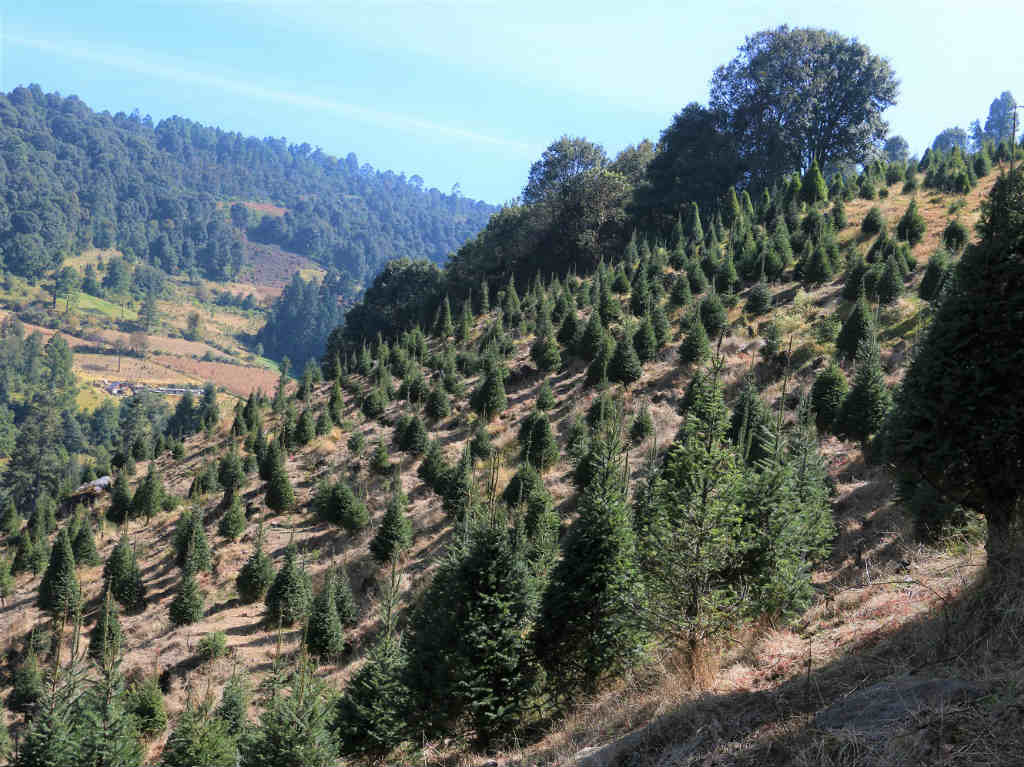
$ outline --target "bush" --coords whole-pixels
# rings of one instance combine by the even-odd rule
[[[197,646],[197,656],[203,661],[210,661],[218,659],[227,654],[227,643],[226,634],[221,631],[207,633],[200,641]]]
[[[884,218],[881,211],[877,206],[873,206],[868,212],[862,222],[861,229],[862,233],[867,236],[871,236],[879,233],[885,226]]]

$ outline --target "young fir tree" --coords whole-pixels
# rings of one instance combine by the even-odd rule
[[[64,679],[55,679],[41,700],[38,708],[21,739],[17,756],[12,763],[12,767],[49,767],[53,765],[77,765],[81,750],[81,738],[75,727],[73,707],[77,694],[74,684]]]
[[[548,379],[545,379],[542,383],[538,390],[535,404],[537,409],[541,411],[548,411],[552,409],[556,406],[556,402],[552,388]]]
[[[346,627],[352,627],[358,624],[360,617],[360,611],[353,592],[350,580],[345,567],[340,565],[333,569],[335,584],[336,608],[342,625]]]
[[[164,748],[162,755],[161,767],[194,767],[198,765],[205,767],[236,767],[238,763],[238,751],[235,738],[231,736],[224,721],[212,715],[206,705],[195,707],[190,702],[180,716]]]
[[[138,612],[145,607],[145,588],[132,544],[127,537],[122,536],[111,552],[104,567],[104,586],[119,603],[129,611]]]
[[[333,516],[335,521],[343,527],[350,533],[354,534],[363,529],[369,524],[369,513],[363,500],[358,497],[346,481],[340,480],[333,488],[332,498],[334,510]]]
[[[138,723],[134,715],[128,709],[128,699],[117,662],[110,662],[102,668],[100,678],[87,681],[84,693],[76,702],[75,720],[79,733],[78,756],[83,764],[96,765],[119,765],[137,767],[142,764],[143,752]]]
[[[542,472],[554,465],[559,456],[558,448],[547,416],[541,411],[534,410],[530,413],[521,425],[518,438],[520,444],[522,460],[529,463]]]
[[[569,354],[575,354],[582,332],[578,316],[574,310],[570,309],[566,313],[559,328],[556,338],[558,342],[564,346]]]
[[[337,744],[328,729],[330,721],[331,711],[327,685],[315,675],[309,663],[301,662],[298,669],[290,674],[286,684],[275,684],[271,698],[265,705],[258,724],[240,742],[240,767],[263,767],[267,765],[302,765],[306,767],[332,767],[337,764]]]
[[[824,431],[833,431],[843,403],[847,395],[849,388],[847,380],[838,364],[834,360],[828,367],[817,376],[811,389],[811,406],[817,420],[818,428]]]
[[[91,521],[87,518],[82,519],[72,543],[72,549],[76,564],[82,566],[94,566],[99,564],[103,561],[98,553],[92,531]]]
[[[345,688],[344,692],[335,705],[332,727],[343,755],[378,761],[401,742],[409,731],[410,691],[405,682],[407,664],[406,655],[394,631],[394,608],[397,597],[396,589],[392,588],[385,595],[383,606],[383,629],[382,636],[368,654],[368,658]]]
[[[384,564],[402,555],[412,542],[412,526],[407,514],[407,498],[396,483],[388,502],[385,515],[377,532],[370,544],[370,552],[379,563]]]
[[[558,345],[551,331],[539,335],[531,347],[530,354],[539,371],[545,372],[556,370],[561,366],[561,356]]]
[[[685,365],[699,364],[710,355],[710,343],[699,313],[695,312],[688,322],[687,334],[679,348],[679,355],[681,363]]]
[[[764,282],[760,281],[751,288],[747,298],[746,311],[750,314],[756,316],[764,313],[771,308],[772,300],[772,295],[770,290]]]
[[[244,675],[235,671],[229,678],[223,689],[220,702],[214,712],[215,716],[225,723],[228,733],[236,738],[242,735],[248,723],[247,716],[249,701],[249,686]]]
[[[580,514],[565,544],[564,557],[555,567],[543,596],[533,638],[535,652],[548,673],[552,689],[565,696],[578,689],[593,690],[604,677],[632,664],[643,646],[644,638],[631,619],[636,605],[643,597],[636,563],[635,540],[627,506],[622,444],[617,428],[609,426],[595,441],[592,458],[593,477],[582,494],[579,504]]]
[[[244,510],[239,497],[234,496],[231,501],[227,509],[222,516],[218,524],[218,533],[223,537],[231,541],[237,540],[245,530],[246,524],[246,519]]]
[[[333,571],[329,570],[324,580],[323,586],[313,599],[304,637],[304,641],[309,654],[321,660],[328,660],[339,657],[344,650],[346,645],[343,628],[337,611],[335,578]]]
[[[633,344],[637,358],[641,364],[651,361],[657,353],[659,345],[651,315],[647,314],[643,318],[639,324],[633,336]]]
[[[387,476],[392,472],[389,454],[386,446],[381,439],[377,444],[371,457],[370,466],[371,470],[375,473],[382,476]]]
[[[485,373],[482,381],[471,397],[471,403],[475,411],[482,416],[485,420],[489,421],[507,408],[507,399],[505,391],[501,363],[490,357],[486,363]]]
[[[811,206],[828,201],[828,194],[827,187],[816,158],[815,158],[805,174],[800,187],[800,200],[805,203]]]
[[[212,569],[212,554],[205,534],[205,530],[202,519],[202,512],[185,510],[180,516],[174,532],[173,544],[176,552],[176,564],[187,574],[194,574],[201,571],[208,571]]]
[[[149,468],[146,476],[137,488],[132,500],[131,516],[136,519],[142,517],[148,522],[160,511],[164,497],[164,490],[162,481],[154,461],[150,461]]]
[[[127,703],[129,710],[135,718],[138,724],[140,732],[146,737],[153,737],[163,732],[166,728],[168,719],[163,696],[157,678],[153,676],[149,676],[135,682],[128,688]]]
[[[0,533],[12,539],[18,534],[24,521],[18,512],[13,499],[9,498],[0,521]]]
[[[943,287],[951,272],[951,267],[948,252],[940,248],[930,257],[918,290],[919,296],[926,301],[933,302],[940,297]]]
[[[289,478],[283,464],[283,460],[278,460],[273,467],[267,485],[265,500],[266,505],[271,509],[279,513],[287,512],[293,508],[295,501],[294,492]]]
[[[742,457],[751,465],[757,465],[772,455],[775,442],[774,419],[758,393],[751,378],[747,377],[736,404],[729,424],[728,437],[739,449]]]
[[[876,288],[879,303],[883,305],[890,305],[896,302],[903,290],[903,281],[902,274],[893,255],[889,255],[880,280]]]
[[[112,522],[116,524],[123,524],[127,521],[128,517],[131,512],[131,496],[128,490],[127,479],[122,471],[116,478],[112,489],[111,500],[111,504],[107,513],[107,518]]]
[[[28,650],[24,659],[14,669],[11,680],[12,688],[6,700],[6,705],[13,713],[29,713],[37,707],[44,695],[44,686],[43,677],[34,648],[34,634],[28,645]]]
[[[912,199],[903,215],[897,225],[897,235],[900,240],[907,241],[912,247],[918,244],[923,237],[927,227],[924,219],[918,209],[916,199]]]
[[[449,416],[451,412],[451,406],[449,398],[443,387],[435,383],[428,394],[425,405],[425,412],[428,418],[435,422],[439,421]]]
[[[623,383],[627,386],[640,378],[643,370],[641,362],[634,347],[630,331],[626,327],[616,343],[614,351],[608,365],[607,374],[611,381]]]
[[[443,562],[412,621],[409,645],[408,683],[418,710],[417,722],[429,733],[443,732],[447,723],[467,715],[481,746],[488,747],[505,739],[526,716],[531,703],[536,671],[528,637],[536,603],[532,581],[521,552],[512,543],[505,524],[473,524],[464,541]]]
[[[193,575],[185,571],[176,594],[170,605],[169,616],[172,623],[176,626],[188,625],[196,623],[204,616],[204,596],[195,580]]]
[[[651,318],[656,338],[657,346],[659,350],[667,344],[671,335],[671,328],[663,304],[660,301],[653,306],[651,313]]]
[[[725,330],[728,320],[727,312],[717,292],[712,292],[701,301],[700,308],[700,314],[704,329],[709,337],[716,338]]]
[[[653,433],[654,425],[650,410],[645,400],[640,406],[634,417],[630,430],[630,439],[633,444],[640,444],[649,436]]]
[[[273,567],[270,557],[263,551],[263,532],[261,527],[258,532],[254,550],[240,570],[236,578],[236,588],[240,599],[243,604],[251,604],[263,599],[274,577]]]
[[[461,524],[470,511],[474,501],[474,489],[472,456],[468,449],[464,449],[463,453],[458,463],[448,472],[448,476],[444,483],[444,487],[442,495],[442,506],[447,515],[453,520]]]
[[[864,339],[874,340],[876,333],[873,314],[865,298],[861,297],[855,304],[851,313],[844,323],[836,340],[837,353],[844,359],[851,360],[856,356],[859,346]]]
[[[481,421],[476,424],[470,444],[471,453],[474,458],[485,459],[491,455],[493,448],[490,435],[485,424]]]
[[[272,627],[281,626],[287,627],[303,622],[308,614],[312,597],[309,576],[299,562],[297,549],[293,543],[286,548],[285,560],[267,592],[265,602],[267,608],[266,621]]]
[[[106,592],[103,606],[99,613],[96,623],[90,633],[87,655],[105,668],[118,658],[124,639],[115,604],[109,587]]]
[[[891,394],[886,386],[877,343],[871,336],[862,341],[857,353],[856,368],[853,386],[844,401],[838,418],[839,430],[850,438],[866,442],[871,435],[878,432],[884,422],[891,403]]]
[[[49,563],[40,583],[37,603],[40,608],[59,618],[74,616],[80,607],[82,596],[75,568],[75,562],[70,541],[69,542],[66,530],[61,530],[52,549]]]

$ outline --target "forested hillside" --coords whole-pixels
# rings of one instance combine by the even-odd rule
[[[89,247],[116,248],[129,257],[155,266],[170,274],[197,273],[215,280],[232,280],[246,260],[244,237],[260,243],[271,243],[310,258],[356,283],[371,277],[390,259],[406,257],[441,261],[484,225],[493,208],[483,203],[425,188],[422,179],[361,166],[353,153],[340,160],[306,144],[289,145],[284,138],[249,138],[174,116],[154,125],[148,116],[94,112],[77,97],[44,92],[35,84],[0,95],[0,242],[5,270],[33,281],[60,267],[63,260]]]
[[[833,32],[782,28],[755,35],[714,75],[710,106],[686,106],[655,144],[643,141],[612,158],[586,138],[556,139],[530,169],[521,199],[500,211],[443,266],[415,258],[389,261],[331,337],[320,359],[229,405],[212,390],[169,407],[150,396],[133,396],[91,420],[56,415],[75,387],[71,350],[7,327],[11,410],[27,403],[36,431],[19,436],[53,445],[43,460],[12,458],[4,474],[0,526],[0,627],[6,642],[0,756],[18,767],[64,763],[259,766],[360,764],[503,765],[835,764],[1008,763],[1020,753],[1023,408],[1008,382],[1024,364],[1018,330],[1024,320],[1024,183],[1014,136],[979,130],[974,146],[940,135],[919,158],[888,133],[880,114],[895,97],[895,74],[862,44]],[[275,309],[288,321],[320,288],[297,276]],[[110,470],[114,486],[93,503],[66,478]],[[848,107],[823,131],[808,104],[827,95]],[[43,365],[63,380],[53,394],[40,385]]]

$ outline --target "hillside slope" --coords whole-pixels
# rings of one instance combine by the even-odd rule
[[[837,490],[831,507],[838,532],[832,553],[812,574],[819,598],[791,625],[749,625],[737,634],[738,650],[710,648],[703,680],[673,650],[658,650],[623,681],[580,703],[535,746],[499,752],[500,760],[520,764],[561,764],[650,722],[641,747],[634,738],[619,755],[595,763],[649,764],[742,763],[796,758],[812,764],[818,756],[841,764],[846,742],[828,741],[828,753],[810,751],[823,741],[808,740],[802,729],[810,715],[854,688],[915,665],[898,649],[911,624],[952,603],[980,565],[977,548],[967,544],[951,553],[918,548],[887,469],[866,462],[858,444],[822,434],[820,447]],[[349,631],[350,650],[317,670],[333,689],[342,690],[381,631],[380,610],[389,575],[367,549],[385,514],[390,474],[372,469],[370,455],[378,445],[393,446],[401,416],[420,412],[424,394],[395,398],[371,418],[366,416],[368,393],[381,384],[379,366],[352,359],[338,413],[323,435],[289,448],[284,467],[295,492],[294,512],[279,514],[266,507],[266,485],[250,470],[239,489],[248,515],[245,531],[235,543],[217,536],[221,494],[212,491],[186,500],[194,480],[234,445],[247,457],[253,441],[232,432],[230,416],[209,433],[187,438],[183,458],[161,455],[154,462],[179,507],[124,525],[136,550],[148,597],[144,612],[121,616],[126,638],[123,667],[131,676],[158,675],[174,720],[189,697],[214,697],[237,666],[259,681],[301,649],[304,627],[277,630],[265,627],[263,604],[241,605],[233,584],[262,527],[264,546],[279,567],[288,544],[294,541],[317,588],[330,567],[345,566],[362,616]],[[849,315],[841,271],[819,285],[801,286],[788,267],[781,281],[770,286],[774,306],[761,318],[744,312],[750,288],[739,293],[716,351],[725,359],[721,379],[728,403],[734,407],[748,373],[757,379],[764,404],[790,424],[797,404],[835,351],[835,334],[822,329]],[[498,460],[475,463],[476,493],[485,505],[506,487],[518,464],[517,432],[547,383],[555,398],[548,414],[560,451],[542,477],[565,529],[571,525],[575,510],[570,434],[602,391],[586,384],[586,361],[566,355],[567,363],[545,376],[531,362],[534,328],[511,328],[506,406],[486,426]],[[896,183],[880,201],[851,200],[845,205],[848,224],[835,235],[845,262],[873,243],[859,232],[869,208],[877,204],[892,231],[913,196],[927,223],[924,239],[911,250],[918,267],[906,278],[902,297],[876,311],[886,380],[897,382],[927,309],[916,290],[945,225],[958,216],[971,232],[992,175],[963,197],[922,189],[904,194]],[[699,367],[681,365],[676,354],[695,303],[677,306],[665,301],[670,336],[635,383],[605,389],[619,398],[628,424],[646,408],[654,428],[627,449],[631,486],[643,478],[648,454],[669,444],[680,427],[685,393]],[[399,630],[406,628],[409,608],[424,591],[460,525],[444,510],[441,497],[419,477],[420,454],[392,449],[391,465],[408,500],[414,542],[401,561]],[[500,316],[494,307],[471,318],[466,339],[455,344],[432,337],[410,372],[421,371],[435,387],[443,380],[445,348],[460,350],[459,373],[448,414],[429,422],[429,438],[437,440],[447,465],[455,465],[483,419],[474,414],[470,396],[481,380],[476,349]],[[179,582],[171,539],[181,509],[200,510],[214,551],[212,571],[197,576],[206,597],[203,617],[191,626],[173,627],[167,613]],[[21,573],[0,614],[11,669],[44,616],[34,603],[40,576]],[[355,533],[318,517],[312,503],[319,482],[344,479],[368,505],[370,523]],[[398,759],[443,764],[474,764],[493,757],[474,754],[464,732],[455,739],[405,746]],[[308,409],[314,416],[329,411],[332,382],[314,383],[306,398],[292,403],[293,414],[263,410],[263,428],[268,435],[296,428],[285,423]],[[102,567],[79,569],[87,606],[83,630],[93,627],[102,599]],[[197,657],[197,642],[214,630],[225,632],[228,657],[204,664]],[[118,536],[113,524],[103,522],[105,500],[92,513],[101,557],[107,558]],[[765,352],[768,320],[785,354]],[[688,277],[683,271],[666,265],[662,272],[666,284]],[[535,308],[546,299],[522,285],[525,304]],[[572,282],[574,295],[590,294],[593,278]],[[628,319],[631,294],[627,290],[614,298]],[[166,740],[167,732],[147,744],[154,759]],[[782,738],[793,738],[784,753],[771,750]],[[74,639],[68,629],[63,636],[66,656]],[[390,350],[416,347],[415,338]],[[149,468],[139,462],[135,483]],[[859,763],[876,751],[857,751]],[[593,308],[578,316],[583,326]]]

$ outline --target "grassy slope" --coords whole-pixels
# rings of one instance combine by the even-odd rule
[[[564,763],[584,747],[603,745],[639,727],[650,724],[650,765],[701,726],[707,736],[698,752],[731,761],[733,750],[755,755],[771,739],[801,738],[809,706],[817,707],[868,679],[903,668],[898,655],[874,657],[889,638],[898,645],[915,620],[926,620],[938,603],[952,599],[977,570],[978,551],[967,547],[954,554],[923,550],[911,543],[908,522],[894,500],[893,481],[883,468],[865,466],[856,446],[830,438],[822,441],[840,490],[835,509],[840,535],[834,555],[814,577],[824,593],[834,593],[789,627],[750,627],[737,646],[709,656],[706,677],[697,685],[680,671],[678,660],[669,652],[590,702],[586,701],[544,740],[522,752],[503,754],[501,760]],[[216,536],[217,496],[200,499],[217,562],[213,573],[199,576],[208,609],[200,624],[174,629],[166,616],[179,576],[168,548],[177,512],[162,513],[148,526],[131,524],[150,598],[146,611],[122,619],[128,638],[124,669],[169,671],[171,713],[181,710],[187,689],[217,691],[237,661],[258,677],[267,673],[277,655],[297,650],[301,631],[266,632],[260,624],[262,605],[242,606],[235,599],[233,581],[253,545],[257,519],[266,519],[266,547],[279,565],[286,543],[294,536],[316,583],[331,563],[344,562],[365,617],[353,633],[354,649],[340,664],[320,670],[339,689],[353,672],[378,626],[375,608],[383,574],[369,556],[367,545],[384,511],[384,481],[367,472],[367,458],[378,439],[390,443],[392,428],[364,420],[352,401],[347,401],[348,430],[365,434],[368,448],[358,457],[347,448],[347,433],[337,428],[289,458],[287,466],[301,507],[295,514],[274,517],[262,505],[261,482],[251,475],[243,493],[257,510],[240,542],[227,544]],[[415,477],[417,461],[397,452],[416,537],[405,563],[401,587],[407,601],[429,581],[433,564],[451,533],[438,498]],[[813,338],[812,322],[838,307],[841,279],[805,295],[784,284],[776,292],[796,295],[773,313],[795,342],[795,386],[805,390],[831,348]],[[624,397],[630,410],[642,399],[650,401],[658,445],[666,445],[679,425],[676,407],[690,376],[675,363],[675,339]],[[355,537],[316,520],[305,507],[318,480],[348,474],[365,493],[374,523]],[[169,489],[183,497],[196,470],[222,453],[229,440],[226,420],[213,438],[190,438],[184,461],[158,460]],[[489,428],[507,458],[500,486],[513,474],[516,427],[531,408],[541,380],[532,378],[508,389],[509,407]],[[33,602],[39,578],[20,575],[12,598],[0,613],[0,635],[17,644],[41,617]],[[558,403],[551,417],[561,442],[572,416],[586,408],[597,393],[582,386],[583,368],[577,363],[551,380]],[[726,382],[732,394],[761,343],[737,306],[730,314],[735,330],[722,346],[728,362]],[[452,416],[431,429],[453,462],[473,427],[465,402],[455,402]],[[922,192],[918,201],[930,223],[926,241],[914,250],[922,267],[946,218],[951,198]],[[192,660],[197,639],[214,629],[227,632],[231,658],[196,668]],[[422,756],[428,761],[471,765],[485,760],[448,743],[428,745]],[[569,463],[562,461],[544,477],[558,504],[572,505]],[[883,327],[897,327],[921,309],[919,301],[910,289],[896,306],[881,313]],[[102,583],[100,566],[80,572],[90,604],[85,629],[91,628]],[[855,201],[846,206],[851,224],[840,236],[851,245],[869,202]],[[896,381],[907,340],[887,340],[884,356]],[[892,228],[908,202],[895,186],[882,206]],[[969,196],[961,218],[970,225],[991,177]],[[792,700],[808,700],[803,682],[809,650],[812,660],[813,703],[787,708]],[[527,366],[530,338],[522,338],[508,364],[511,370]],[[113,548],[114,531],[108,529],[98,542],[103,557]],[[635,477],[647,443],[629,454]],[[322,407],[328,394],[326,384],[314,394],[315,407]],[[764,395],[772,405],[781,393],[776,383]],[[801,754],[814,743],[796,740],[792,753]],[[402,410],[402,403],[392,403],[387,414],[392,422]],[[151,756],[159,752],[160,739],[150,746]],[[918,583],[878,584],[898,579]],[[678,312],[671,320],[678,334]]]

